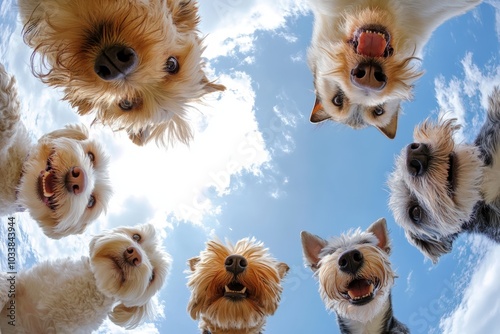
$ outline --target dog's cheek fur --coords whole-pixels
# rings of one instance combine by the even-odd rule
[[[156,311],[156,308],[151,300],[145,304],[140,306],[136,306],[128,307],[122,303],[118,305],[113,308],[112,312],[109,313],[110,320],[114,323],[127,329],[132,329],[138,326],[143,320],[148,318],[151,319],[153,318]]]

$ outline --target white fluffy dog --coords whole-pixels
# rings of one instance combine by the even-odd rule
[[[133,227],[122,227],[104,232],[92,238],[89,246],[90,257],[85,256],[78,260],[62,259],[44,262],[18,275],[12,282],[15,290],[11,299],[4,305],[0,305],[3,309],[0,315],[0,333],[90,333],[98,328],[108,316],[115,324],[128,328],[133,328],[140,324],[145,318],[155,316],[156,310],[152,298],[162,287],[167,276],[171,261],[170,256],[163,250],[152,223]],[[10,301],[15,301],[15,313],[9,310]],[[11,314],[15,321],[15,327],[9,324]],[[0,291],[3,296],[6,291]]]
[[[413,86],[421,73],[414,60],[422,55],[422,50],[434,30],[448,19],[465,12],[479,4],[480,0],[310,0],[315,19],[312,40],[308,56],[309,64],[313,74],[316,93],[316,101],[310,118],[311,122],[316,123],[329,119],[346,124],[354,128],[360,128],[370,125],[377,128],[389,138],[395,138],[400,101],[410,99]]]
[[[25,126],[21,121],[20,108],[15,85],[15,79],[6,72],[2,64],[0,64],[0,216],[27,210],[38,223],[46,235],[52,238],[57,238],[83,232],[88,224],[97,218],[105,209],[111,195],[111,188],[108,175],[108,158],[98,142],[89,138],[89,131],[82,125],[70,125],[42,136],[37,143],[33,143]]]

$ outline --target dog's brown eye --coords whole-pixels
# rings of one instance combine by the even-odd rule
[[[374,116],[379,116],[383,115],[385,111],[384,110],[382,107],[376,107],[373,111]]]
[[[133,107],[134,105],[132,101],[126,99],[119,101],[119,107],[124,111],[130,111]]]
[[[87,152],[87,154],[91,162],[94,163],[95,161],[95,157],[93,153],[91,152]]]
[[[410,208],[409,213],[411,219],[416,223],[420,222],[422,218],[422,211],[420,207],[418,206],[414,206]]]
[[[90,195],[89,200],[87,206],[87,208],[93,208],[95,205],[96,204],[96,200],[94,196],[92,195]]]
[[[342,94],[338,94],[333,97],[332,102],[335,106],[340,107],[343,105],[343,96]]]
[[[178,72],[179,70],[179,65],[178,60],[174,57],[172,56],[168,58],[165,64],[165,70],[169,73],[174,74]]]
[[[155,271],[153,270],[151,275],[150,278],[149,282],[152,283],[154,281],[155,277]]]
[[[133,238],[136,242],[139,242],[141,240],[141,236],[139,234],[135,234],[134,233]]]

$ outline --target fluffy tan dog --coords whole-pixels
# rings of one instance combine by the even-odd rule
[[[19,103],[14,79],[8,75],[0,63],[0,216],[20,211],[28,210],[33,219],[36,220],[47,236],[57,238],[83,232],[88,224],[97,218],[105,209],[111,195],[111,188],[107,170],[109,159],[98,142],[89,138],[88,130],[83,125],[70,125],[42,136],[37,143],[33,143],[26,128],[20,119]]]
[[[83,256],[80,260],[61,259],[41,263],[13,278],[0,273],[1,281],[12,281],[14,288],[11,298],[5,305],[0,305],[0,333],[90,333],[98,328],[108,316],[115,324],[128,328],[134,328],[146,318],[157,313],[152,299],[162,287],[166,279],[171,261],[170,257],[163,249],[156,235],[154,225],[146,224],[133,227],[123,227],[104,232],[94,237],[89,245],[90,257]],[[15,319],[15,327],[9,324],[11,313]],[[0,289],[9,289],[8,285],[0,284]],[[12,305],[15,305],[15,312],[11,312]],[[0,291],[4,296],[6,291]]]
[[[96,120],[117,130],[125,129],[135,144],[142,145],[152,140],[165,144],[177,140],[188,142],[192,135],[188,120],[190,102],[197,101],[207,93],[224,90],[224,86],[215,84],[208,80],[203,70],[201,55],[204,48],[197,30],[199,19],[196,1],[182,0],[19,0],[20,15],[24,25],[24,38],[26,43],[33,48],[35,54],[41,57],[41,65],[38,69],[32,58],[33,72],[49,85],[64,88],[65,98],[83,115],[96,111]]]
[[[310,67],[313,73],[316,93],[316,101],[310,117],[311,122],[316,123],[329,119],[358,129],[369,125],[374,126],[391,139],[395,137],[397,130],[397,123],[401,100],[410,99],[413,86],[421,73],[415,60],[422,55],[422,50],[434,30],[448,19],[465,12],[479,4],[480,0],[309,0],[315,17],[313,35],[308,57]]]
[[[188,285],[192,292],[188,307],[188,311],[193,319],[200,320],[199,327],[204,334],[257,334],[263,331],[267,316],[274,314],[278,306],[282,290],[281,282],[289,269],[287,265],[272,258],[263,244],[253,239],[244,238],[238,241],[235,245],[229,244],[225,245],[218,241],[209,241],[205,250],[201,252],[199,256],[189,260],[190,273]]]

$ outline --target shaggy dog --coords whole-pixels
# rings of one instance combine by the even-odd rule
[[[201,55],[204,48],[197,29],[199,21],[197,3],[193,0],[18,0],[21,18],[24,25],[24,40],[34,50],[32,65],[35,75],[51,86],[64,88],[65,98],[83,115],[96,111],[96,120],[117,130],[125,129],[135,144],[142,145],[153,139],[162,144],[175,141],[188,142],[192,135],[188,119],[190,103],[199,100],[207,93],[224,90],[224,86],[212,83],[205,75]],[[36,54],[41,60],[41,66],[35,66]]]
[[[111,195],[111,188],[108,176],[108,158],[98,142],[89,138],[89,134],[86,128],[80,125],[70,125],[42,136],[37,143],[33,143],[26,128],[20,119],[20,112],[14,78],[8,75],[1,63],[0,66],[0,216],[27,209],[34,220],[35,219],[48,237],[57,238],[83,232],[88,224],[97,218],[105,209]]]
[[[289,269],[287,265],[274,259],[263,245],[254,239],[245,238],[238,241],[235,245],[229,244],[225,245],[216,240],[209,241],[205,250],[201,252],[199,256],[189,260],[190,273],[188,285],[191,290],[191,295],[188,306],[188,311],[193,319],[200,320],[199,327],[203,334],[257,334],[263,332],[267,316],[274,314],[278,306],[282,290],[281,282]]]
[[[374,126],[391,139],[396,136],[398,115],[400,111],[400,101],[411,99],[411,92],[416,80],[421,74],[415,61],[422,56],[422,50],[433,31],[445,21],[455,16],[466,12],[479,4],[480,0],[309,0],[314,14],[314,26],[312,40],[308,55],[309,64],[313,73],[316,99],[310,118],[311,122],[316,123],[329,119],[358,129],[369,125]]]
[[[108,316],[115,324],[128,328],[133,328],[140,324],[146,317],[156,315],[155,304],[152,299],[164,284],[171,262],[170,256],[163,250],[156,235],[155,227],[151,223],[134,227],[124,227],[112,229],[94,237],[89,244],[90,256],[84,256],[79,260],[61,259],[39,263],[29,270],[20,273],[15,277],[0,273],[1,281],[11,281],[15,288],[8,301],[0,299],[6,305],[0,305],[0,328],[2,333],[90,333],[98,328]],[[15,304],[15,327],[11,324],[10,309]],[[5,290],[8,286],[0,284],[0,288]],[[0,291],[4,296],[6,291]]]

